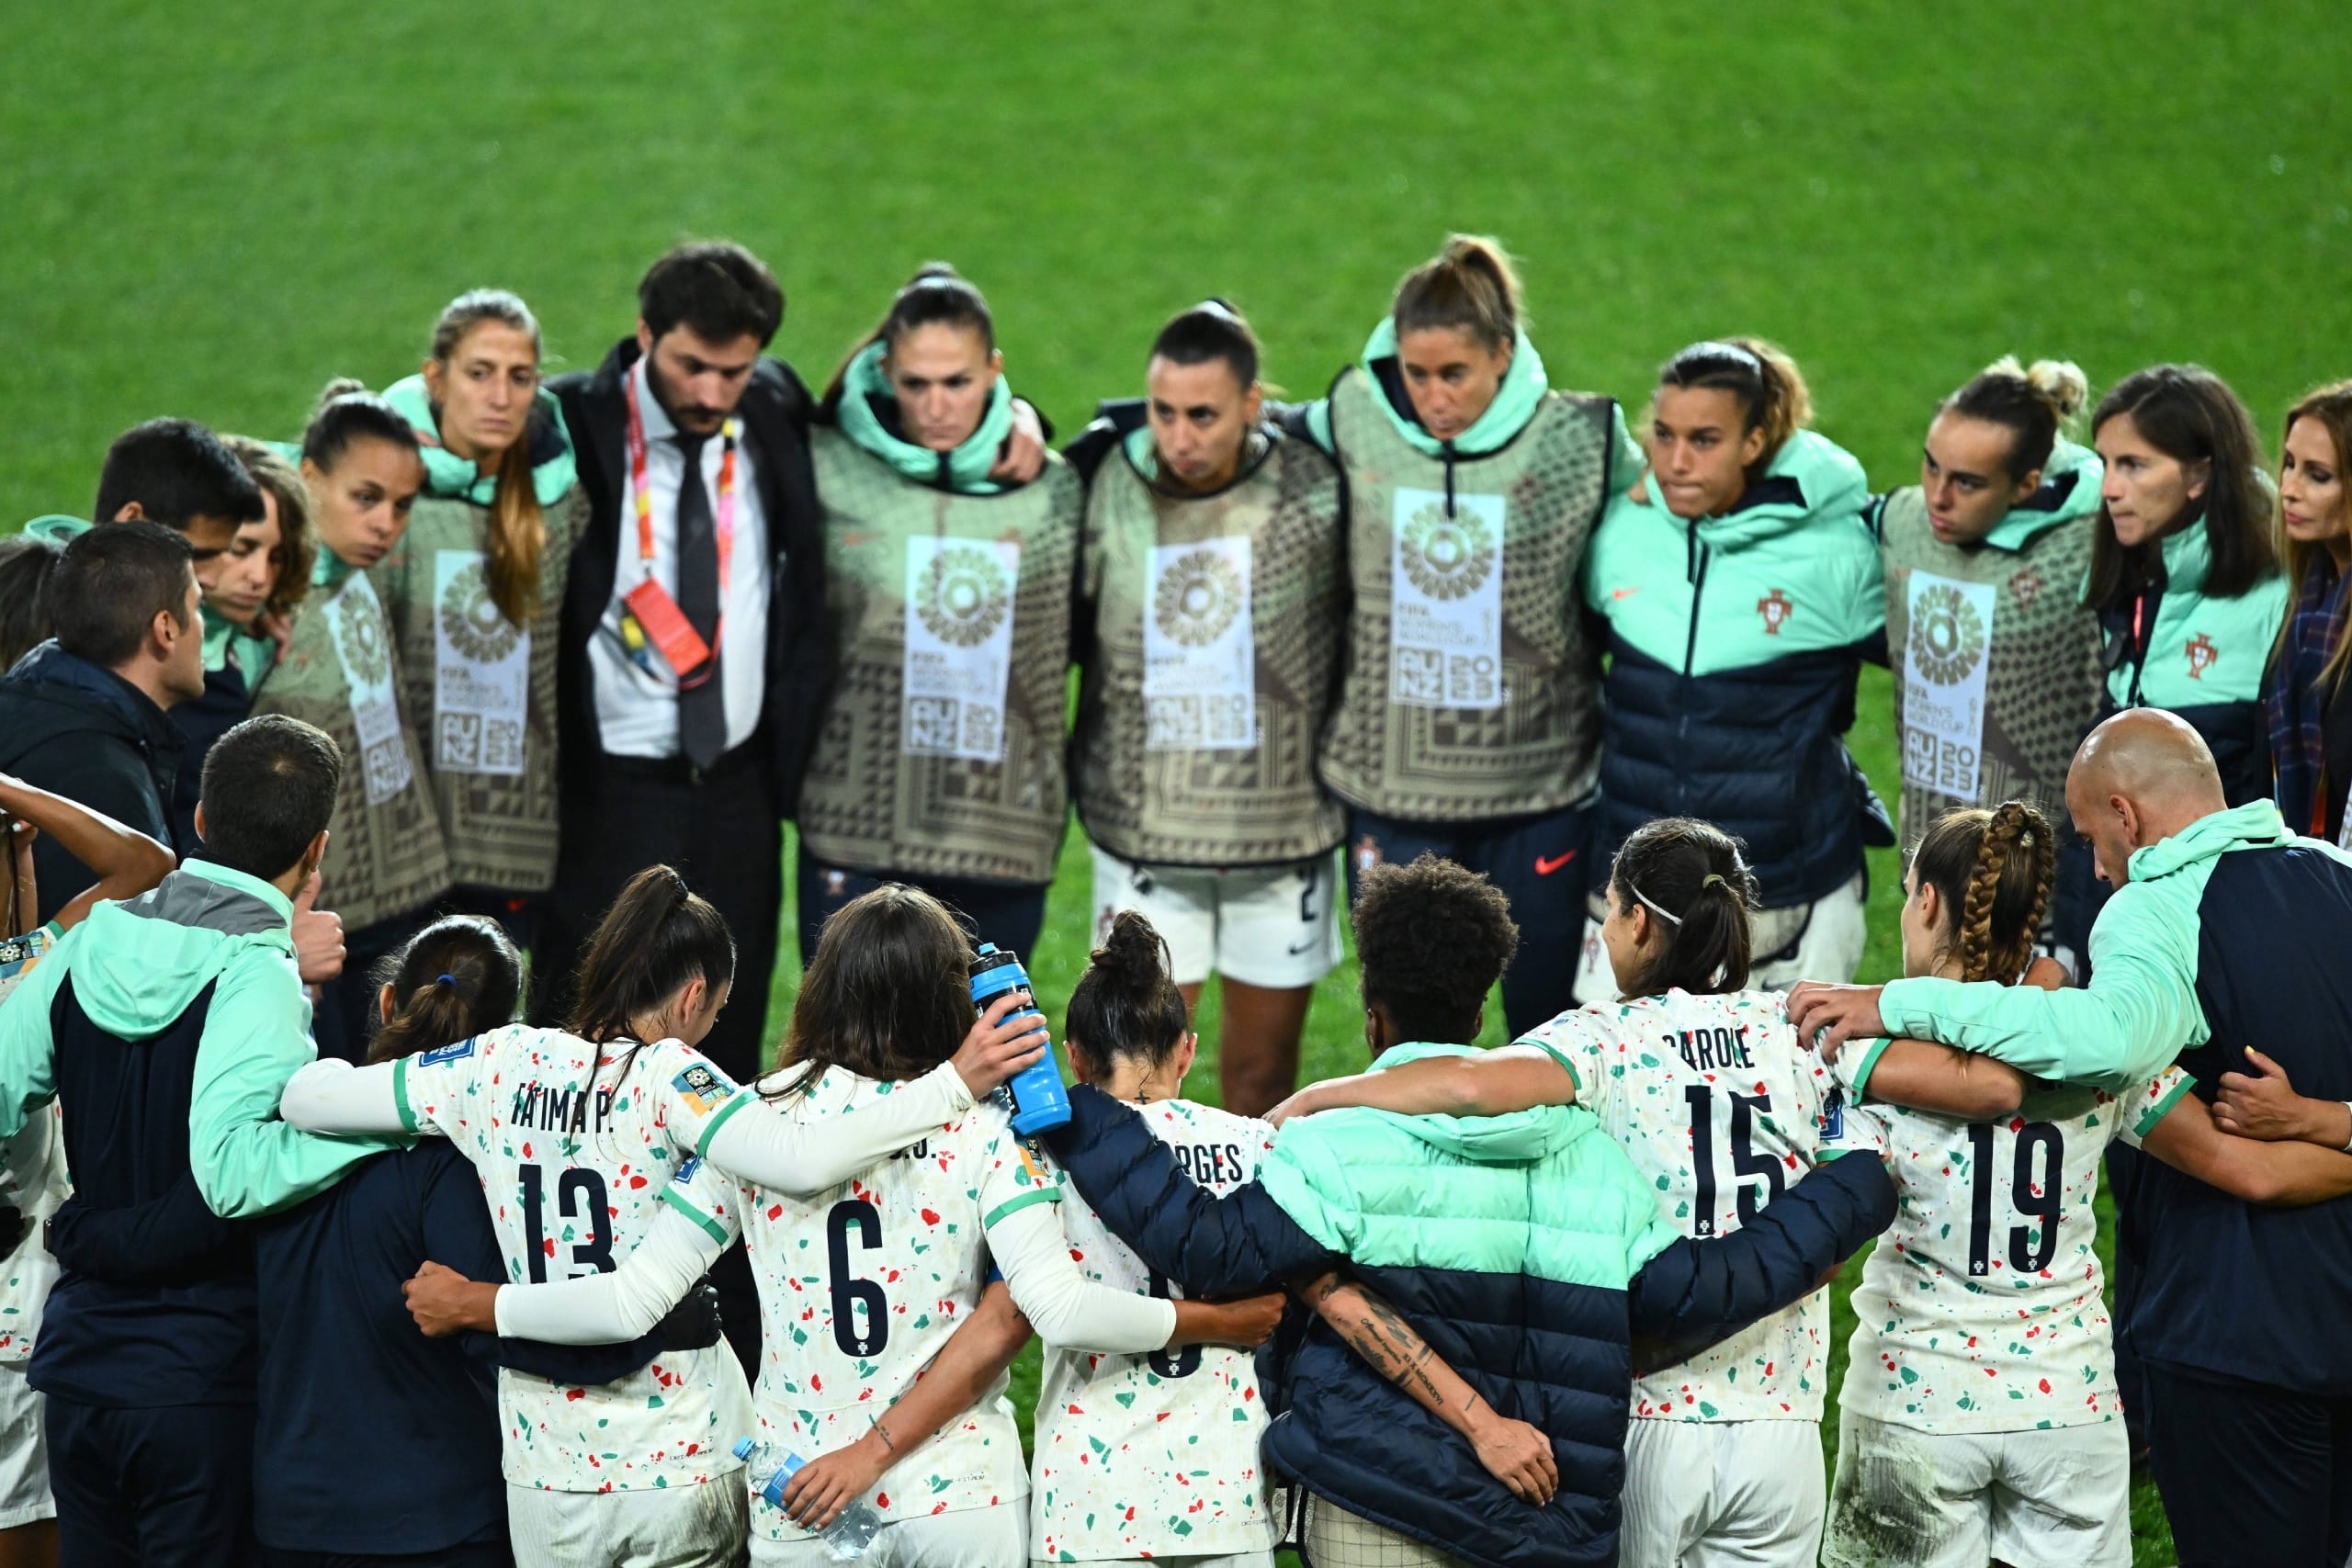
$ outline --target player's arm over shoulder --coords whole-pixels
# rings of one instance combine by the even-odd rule
[[[1313,1085],[1293,1096],[1272,1118],[1277,1124],[1293,1117],[1351,1106],[1409,1115],[1493,1116],[1575,1102],[1579,1086],[1566,1056],[1541,1041],[1530,1041],[1477,1054],[1434,1055]]]

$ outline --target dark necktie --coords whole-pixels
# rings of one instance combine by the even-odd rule
[[[687,621],[712,649],[712,660],[705,671],[693,672],[700,682],[679,692],[682,750],[696,769],[708,769],[725,750],[727,728],[723,676],[718,658],[720,592],[717,533],[699,455],[707,437],[682,433],[675,437],[684,459],[676,513],[678,606]]]

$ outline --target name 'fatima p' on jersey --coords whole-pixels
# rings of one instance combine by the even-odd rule
[[[539,1283],[611,1271],[636,1248],[657,1215],[675,1170],[752,1099],[698,1053],[676,1041],[594,1044],[563,1032],[512,1025],[396,1063],[394,1092],[410,1132],[440,1132],[477,1167],[512,1283]],[[507,1369],[498,1374],[503,1472],[510,1484],[552,1491],[597,1492],[695,1484],[741,1468],[730,1449],[748,1423],[749,1394],[731,1352],[725,1346],[662,1355],[637,1373],[586,1390]]]
[[[1225,1347],[1193,1346],[1140,1355],[1105,1355],[1047,1348],[1035,1418],[1035,1483],[1032,1502],[1033,1556],[1051,1561],[1240,1555],[1272,1551],[1276,1535],[1259,1449],[1268,1421],[1251,1352]],[[1199,1185],[1221,1196],[1254,1179],[1275,1137],[1269,1123],[1179,1099],[1140,1107],[1142,1119]],[[1065,1203],[1064,1229],[1088,1279],[1138,1294],[1181,1298],[1182,1291],[1150,1272],[1080,1198]]]
[[[1851,1301],[1857,1316],[1840,1409],[1927,1433],[1989,1433],[2111,1422],[2121,1415],[2096,1241],[2095,1202],[2104,1153],[2114,1140],[2136,1145],[2194,1082],[2175,1066],[2120,1098],[2088,1087],[2032,1083],[2015,1116],[1977,1122],[1892,1105],[1862,1102],[1883,1042],[1848,1049],[1832,1070],[1846,1095],[1837,1141],[1849,1147],[1873,1147],[1888,1158],[1899,1199],[1896,1218],[1871,1254]]]
[[[1686,1236],[1704,1237],[1735,1232],[1816,1163],[1821,1119],[1835,1088],[1826,1067],[1799,1043],[1778,993],[1752,991],[1704,996],[1678,989],[1563,1014],[1521,1039],[1552,1054],[1575,1077],[1578,1097],[1654,1185],[1664,1216]],[[1631,1413],[1637,1418],[1720,1421],[1774,1419],[1820,1421],[1824,1411],[1829,1313],[1826,1288],[1674,1368],[1634,1381]]]
[[[741,1234],[759,1288],[764,1335],[753,1404],[758,1437],[810,1461],[864,1438],[875,1419],[906,1394],[976,1307],[990,1276],[986,1231],[1033,1203],[1061,1201],[1060,1182],[1041,1156],[1014,1134],[1000,1096],[839,1185],[804,1200],[746,1182],[727,1182],[712,1201],[705,1167],[685,1173],[671,1201],[691,1213],[723,1247]],[[1021,1501],[1029,1480],[1003,1372],[972,1405],[925,1442],[899,1456],[865,1503],[889,1522]],[[778,1111],[811,1130],[906,1087],[831,1066]],[[778,1509],[754,1509],[753,1529],[776,1541],[813,1540]]]

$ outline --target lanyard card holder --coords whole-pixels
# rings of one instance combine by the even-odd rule
[[[713,651],[661,584],[650,577],[624,596],[624,603],[654,646],[678,675],[683,685],[697,685],[710,677]]]

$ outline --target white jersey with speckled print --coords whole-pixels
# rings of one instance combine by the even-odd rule
[[[597,1046],[563,1032],[511,1025],[398,1063],[394,1093],[412,1131],[442,1133],[476,1166],[513,1284],[557,1281],[612,1269],[636,1247],[657,1215],[675,1168],[707,1144],[711,1132],[752,1100],[703,1056],[676,1041]],[[741,1469],[730,1451],[748,1420],[749,1400],[739,1366],[724,1343],[703,1350],[665,1352],[646,1368],[607,1384],[582,1388],[502,1368],[498,1377],[504,1479],[517,1486],[564,1492],[597,1492],[696,1484]]]
[[[1059,1181],[1039,1153],[1013,1134],[1001,1094],[842,1185],[805,1200],[740,1183],[734,1198],[762,1303],[764,1345],[753,1397],[759,1438],[810,1461],[857,1440],[913,1383],[977,1305],[990,1272],[984,1233],[1001,1220],[1035,1203],[1060,1201]],[[963,1416],[893,1463],[866,1502],[885,1519],[895,1520],[1022,1501],[1028,1495],[1028,1472],[1002,1374]],[[834,1067],[824,1070],[803,1096],[779,1103],[784,1113],[811,1129],[902,1087]],[[780,1511],[754,1502],[752,1529],[777,1541],[810,1539]]]
[[[1679,990],[1566,1012],[1521,1039],[1547,1050],[1575,1075],[1578,1096],[1656,1188],[1662,1213],[1685,1236],[1705,1237],[1732,1233],[1815,1164],[1820,1118],[1834,1087],[1819,1058],[1800,1047],[1779,993],[1756,990],[1703,997]],[[1634,1382],[1632,1412],[1636,1418],[1722,1421],[1787,1419],[1818,1422],[1824,1411],[1829,1314],[1824,1290],[1680,1364]]]
[[[1851,1302],[1857,1317],[1840,1408],[1928,1433],[1988,1433],[2086,1425],[2120,1418],[2109,1316],[2096,1243],[2095,1201],[2105,1149],[2118,1138],[2134,1145],[2188,1089],[2192,1080],[2175,1067],[2121,1098],[2078,1086],[2031,1085],[2016,1116],[1981,1123],[1867,1100],[1867,1074],[1877,1055],[1856,1044],[1833,1069],[1843,1084],[1862,1078],[1865,1104],[1844,1107],[1842,1143],[1884,1149],[1899,1196],[1896,1218],[1871,1252]]]
[[[1270,1551],[1276,1537],[1259,1450],[1267,1421],[1251,1353],[1228,1348],[1194,1346],[1141,1355],[1100,1355],[1046,1348],[1035,1427],[1035,1476],[1032,1505],[1032,1557],[1050,1561],[1221,1556]],[[1221,1196],[1254,1179],[1275,1135],[1271,1124],[1182,1100],[1140,1106],[1142,1119],[1199,1185]],[[1181,1298],[1182,1291],[1151,1276],[1139,1259],[1074,1192],[1064,1207],[1064,1224],[1080,1267],[1090,1280],[1138,1294]]]
[[[30,1111],[17,1134],[0,1143],[0,1203],[17,1210],[27,1225],[16,1248],[0,1259],[0,1362],[23,1362],[32,1354],[44,1306],[60,1271],[43,1242],[43,1224],[70,1194],[60,1110],[54,1102]],[[44,926],[28,934],[0,942],[0,1002],[46,956],[56,937],[52,927]]]

